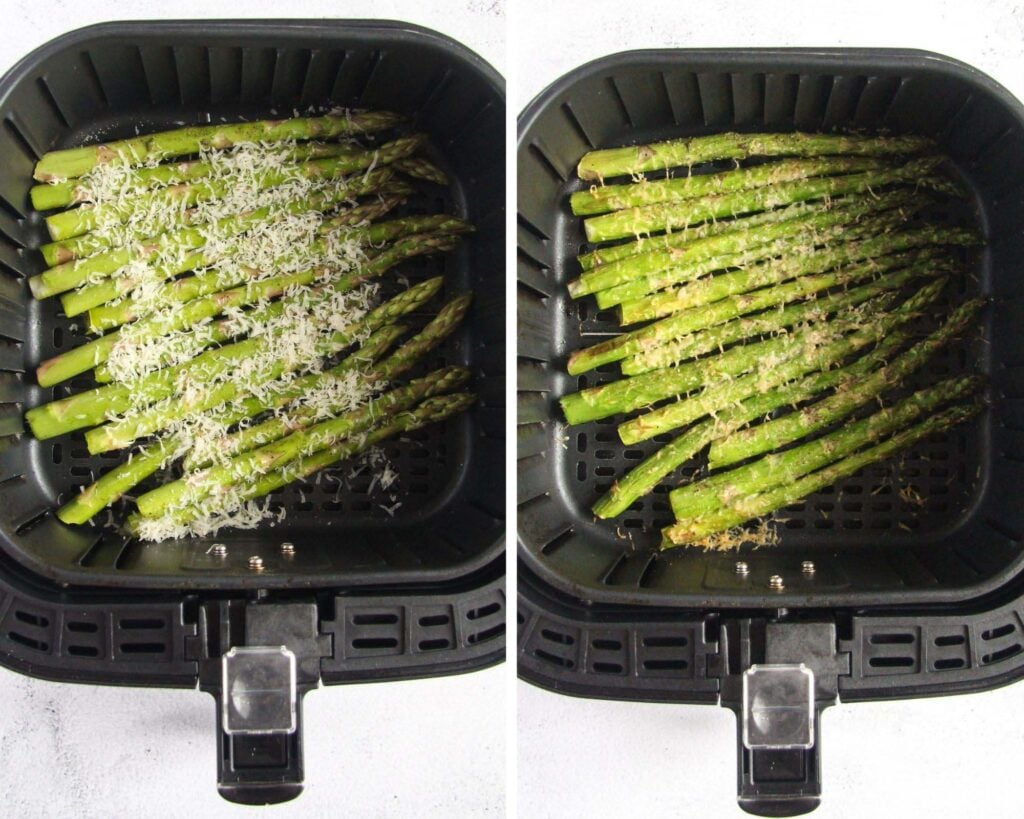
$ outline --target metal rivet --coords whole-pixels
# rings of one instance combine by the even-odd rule
[[[253,555],[249,558],[248,562],[248,566],[251,570],[258,571],[263,571],[264,567],[264,563],[261,557]]]
[[[227,556],[228,552],[227,547],[222,543],[215,543],[210,547],[209,553],[216,557],[223,558]]]
[[[811,561],[802,561],[802,572],[805,574],[811,575],[815,573],[816,569],[814,563]]]
[[[287,556],[291,556],[295,554],[295,547],[293,543],[289,542],[282,542],[280,545],[280,549],[283,554]]]
[[[735,565],[735,571],[737,575],[745,576],[745,575],[749,574],[749,567],[747,563],[743,561],[737,561]]]
[[[769,587],[773,590],[784,590],[784,582],[782,576],[778,575],[772,575],[769,580]]]

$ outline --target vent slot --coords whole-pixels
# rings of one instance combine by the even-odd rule
[[[506,629],[505,622],[479,632],[471,634],[467,639],[468,643],[471,645],[482,643],[496,638],[504,634]]]
[[[153,618],[142,618],[138,619],[123,619],[119,621],[119,628],[126,630],[157,630],[164,629],[167,624],[165,620]]]
[[[563,668],[571,670],[575,667],[575,661],[569,658],[559,656],[542,649],[534,649],[534,656],[546,662],[557,665]]]
[[[1021,653],[1024,649],[1020,644],[1016,643],[1015,644],[989,654],[983,655],[982,660],[982,665],[987,665],[999,662],[1015,656]]]
[[[495,602],[481,607],[469,610],[466,616],[471,620],[475,620],[487,617],[493,615],[501,610],[501,605]]]
[[[167,650],[167,646],[161,642],[132,642],[130,643],[124,643],[119,646],[120,651],[125,654],[133,655],[150,654],[164,654]]]
[[[982,639],[986,641],[991,641],[996,640],[1014,633],[1016,630],[1016,626],[1011,623],[996,628],[983,631],[981,635]]]
[[[916,661],[913,657],[897,656],[884,656],[880,657],[873,657],[869,659],[869,665],[874,668],[905,668],[914,666]]]
[[[384,649],[397,648],[399,644],[398,639],[391,637],[365,637],[361,638],[356,638],[351,641],[352,647],[358,649]]]
[[[373,614],[353,614],[352,621],[354,625],[393,625],[399,623],[399,618],[397,614],[389,613],[375,613]]]
[[[423,640],[419,642],[418,647],[420,651],[430,651],[451,648],[451,642],[445,638]]]
[[[541,636],[546,640],[568,646],[575,644],[575,638],[567,634],[549,629],[543,629],[541,632]]]
[[[49,643],[35,639],[17,632],[12,631],[7,633],[9,639],[25,647],[41,652],[49,652]]]
[[[916,637],[911,634],[873,634],[870,638],[871,645],[897,645],[914,644]]]
[[[33,614],[23,610],[16,610],[14,614],[16,620],[29,625],[37,627],[44,628],[48,626],[50,621],[47,617],[40,615]]]

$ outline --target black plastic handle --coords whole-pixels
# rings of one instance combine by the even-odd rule
[[[737,713],[738,777],[738,803],[740,808],[750,814],[768,817],[788,817],[806,814],[817,808],[821,802],[820,728],[822,707],[817,707],[814,724],[814,745],[810,749],[750,750],[743,744],[741,715]]]
[[[283,803],[294,799],[302,793],[304,785],[302,734],[302,695],[297,698],[295,731],[289,734],[281,733],[254,735],[229,735],[223,731],[223,710],[220,692],[214,694],[217,707],[218,739],[218,791],[223,798],[231,802],[248,805],[266,805]]]

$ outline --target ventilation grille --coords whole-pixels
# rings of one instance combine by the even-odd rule
[[[182,624],[181,606],[155,607],[151,606],[100,608],[51,607],[10,595],[6,598],[0,589],[0,648],[18,658],[45,667],[51,663],[60,668],[93,670],[111,666],[122,669],[121,673],[131,675],[133,666],[143,673],[165,673],[178,676],[188,666],[193,674],[195,669],[185,662],[185,642],[196,631],[194,626]]]
[[[979,618],[976,623],[949,625],[940,624],[895,628],[883,625],[872,625],[869,619],[860,630],[859,643],[862,657],[861,674],[865,677],[935,674],[986,669],[1000,670],[1013,665],[1010,661],[1024,653],[1024,635],[1018,613],[1011,610],[1004,614]]]
[[[557,618],[538,611],[520,596],[520,611],[525,613],[519,633],[520,664],[538,669],[544,675],[586,686],[589,678],[594,686],[610,686],[616,690],[639,692],[664,685],[688,684],[696,690],[714,690],[717,684],[706,678],[706,656],[715,653],[716,647],[703,640],[703,624],[698,622],[631,624],[627,627],[602,626]]]
[[[502,651],[506,622],[503,582],[498,582],[467,596],[423,596],[404,602],[400,598],[360,599],[336,598],[335,618],[322,622],[321,631],[334,636],[334,658],[323,662],[324,678],[358,676],[366,672],[382,676],[380,669],[460,662],[466,656],[483,656]]]

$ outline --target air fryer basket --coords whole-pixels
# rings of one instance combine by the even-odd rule
[[[502,267],[504,166],[502,89],[496,75],[474,55],[433,34],[403,26],[364,22],[325,24],[204,23],[200,24],[115,24],[61,38],[30,55],[7,75],[0,90],[0,151],[5,159],[0,175],[0,330],[2,337],[0,432],[8,436],[0,458],[0,547],[40,574],[65,582],[98,585],[226,587],[257,583],[246,566],[251,555],[264,557],[260,587],[440,581],[462,575],[487,564],[501,553],[503,529],[503,331],[493,317],[503,315]],[[480,402],[468,415],[412,434],[384,448],[401,477],[395,489],[374,488],[369,469],[354,477],[350,463],[273,495],[272,502],[288,510],[284,522],[271,529],[151,545],[129,542],[109,529],[64,526],[51,513],[57,504],[124,456],[89,456],[79,433],[40,443],[22,432],[22,410],[67,393],[68,386],[43,391],[31,376],[36,363],[81,340],[80,323],[64,318],[55,299],[34,303],[23,280],[44,266],[35,248],[45,239],[41,219],[30,212],[27,195],[34,161],[47,150],[171,127],[176,123],[264,118],[333,106],[393,109],[409,117],[409,127],[429,134],[431,155],[452,177],[450,189],[424,185],[406,207],[408,213],[451,211],[474,223],[478,231],[451,255],[414,260],[398,270],[412,281],[445,273],[444,299],[472,287],[477,296],[464,328],[423,365],[468,364]],[[211,539],[228,545],[226,561],[209,555]],[[282,558],[278,546],[283,540],[295,543],[295,557]],[[83,376],[69,385],[76,391],[92,384]],[[391,518],[392,493],[402,504]]]
[[[527,566],[561,590],[589,600],[670,605],[799,605],[958,600],[998,587],[1022,567],[1024,510],[1012,500],[1022,473],[1019,402],[1024,354],[1016,331],[1022,308],[1017,274],[1024,243],[1024,116],[1019,105],[986,76],[934,55],[855,51],[836,52],[637,52],[609,58],[576,70],[547,89],[521,116],[518,163],[519,457],[518,488],[520,552]],[[984,250],[970,256],[969,273],[946,289],[939,313],[977,293],[992,297],[981,337],[967,339],[932,358],[921,380],[980,369],[991,377],[991,410],[972,422],[783,510],[779,546],[742,552],[749,574],[735,572],[736,555],[681,549],[655,555],[659,529],[671,522],[667,493],[680,476],[693,473],[701,464],[695,459],[615,521],[595,521],[588,508],[613,480],[671,437],[622,450],[613,419],[570,428],[562,422],[556,399],[565,393],[615,378],[614,364],[574,379],[564,374],[567,354],[617,329],[611,312],[596,312],[591,299],[569,300],[564,284],[576,275],[575,256],[585,247],[580,222],[567,208],[568,193],[583,186],[573,172],[581,154],[592,149],[724,130],[901,132],[931,135],[951,157],[972,198],[953,218],[979,222],[988,240]],[[924,499],[923,507],[904,499],[900,492],[908,486]],[[768,578],[782,574],[786,591],[768,591]],[[813,576],[800,572],[804,560],[815,562]]]
[[[821,798],[821,712],[834,703],[976,691],[1013,682],[1024,676],[1024,518],[1016,496],[1024,461],[1020,400],[1024,359],[1017,332],[1022,314],[1019,259],[1024,249],[1024,107],[986,75],[939,55],[910,50],[794,50],[640,51],[603,58],[559,79],[528,106],[519,119],[518,413],[519,675],[558,692],[592,697],[722,705],[737,714],[737,789],[740,808],[764,816],[796,815],[815,809]],[[565,202],[579,155],[594,147],[726,130],[793,130],[914,132],[936,137],[971,193],[971,202],[950,216],[980,224],[988,244],[970,260],[970,274],[948,293],[944,309],[975,293],[990,297],[982,334],[933,360],[925,377],[979,368],[991,378],[990,409],[976,422],[786,510],[779,546],[728,554],[680,549],[654,557],[651,538],[668,516],[664,485],[611,524],[595,521],[588,512],[597,492],[648,450],[621,451],[610,423],[565,428],[556,398],[583,385],[564,374],[566,353],[614,328],[607,318],[564,296],[583,237]],[[921,511],[901,505],[898,492],[908,482],[926,498]],[[585,383],[607,379],[599,369]]]
[[[302,696],[316,686],[459,673],[499,662],[504,657],[504,247],[504,88],[500,77],[476,55],[443,35],[403,23],[380,21],[206,21],[105,24],[70,33],[29,54],[0,81],[0,436],[0,665],[53,680],[201,688],[217,700],[219,790],[228,800],[247,803],[285,802],[302,792]],[[283,116],[311,107],[336,106],[391,108],[409,116],[409,127],[429,133],[431,155],[453,180],[448,191],[426,186],[406,206],[409,212],[448,210],[473,222],[477,231],[446,258],[414,261],[396,271],[413,281],[444,272],[446,298],[472,287],[476,297],[463,329],[424,364],[463,363],[470,367],[478,400],[471,413],[385,448],[400,474],[397,490],[371,492],[369,476],[351,476],[351,464],[332,471],[337,478],[287,488],[272,498],[289,509],[285,524],[255,532],[219,534],[228,557],[214,557],[208,539],[140,546],[100,529],[63,526],[51,514],[57,502],[115,459],[87,458],[79,435],[38,443],[23,431],[22,411],[51,397],[34,384],[33,367],[79,332],[49,304],[31,301],[24,279],[40,269],[41,220],[27,209],[32,165],[45,150],[193,121]],[[392,519],[382,508],[394,491],[403,504]],[[262,571],[248,567],[252,555],[262,557]]]

